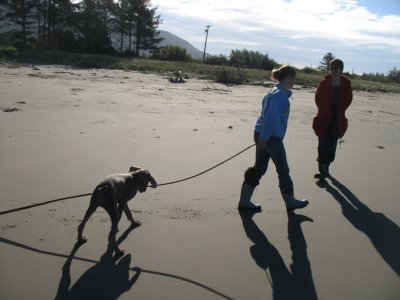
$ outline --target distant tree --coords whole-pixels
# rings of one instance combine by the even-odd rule
[[[273,69],[278,63],[269,58],[268,54],[263,54],[257,51],[250,51],[245,49],[243,50],[232,50],[229,57],[229,61],[231,66],[237,66],[249,68],[255,68],[269,70]]]
[[[188,54],[186,49],[176,46],[170,46],[172,45],[158,49],[157,53],[155,55],[156,58],[159,58],[164,60],[175,61],[191,61],[192,57]]]
[[[161,22],[161,17],[155,13],[158,7],[151,8],[151,0],[134,0],[135,4],[136,12],[135,18],[136,28],[135,34],[136,40],[135,44],[136,46],[136,55],[139,56],[140,50],[155,50],[158,44],[162,39],[157,37],[158,32],[157,31],[158,26]]]
[[[98,10],[100,14],[100,19],[102,20],[103,26],[109,29],[112,27],[111,24],[114,18],[114,17],[116,10],[116,5],[113,0],[97,0],[98,8]]]
[[[91,53],[113,54],[114,50],[112,47],[109,32],[107,25],[104,21],[104,14],[100,13],[105,11],[103,9],[96,0],[84,0],[79,3],[79,12],[76,27],[79,32],[80,37],[79,38],[80,43],[82,43],[83,47],[83,51]]]
[[[329,62],[334,59],[335,59],[335,57],[330,51],[323,56],[322,61],[320,61],[320,65],[319,65],[318,69],[323,70],[329,71]]]
[[[246,55],[245,51],[248,51],[246,50],[241,50],[235,49],[237,50],[231,50],[231,52],[229,56],[229,61],[230,65],[239,66],[245,66]]]
[[[13,22],[17,25],[18,29],[15,30],[14,33],[18,41],[19,46],[23,48],[27,48],[30,40],[30,36],[32,35],[32,31],[30,29],[31,24],[33,23],[32,18],[32,10],[35,3],[31,0],[9,0],[9,11],[6,15],[6,18]]]
[[[268,53],[263,56],[262,64],[262,68],[265,70],[271,70],[279,64],[276,61],[269,57]]]
[[[390,81],[389,77],[385,76],[384,74],[378,73],[362,73],[364,74],[360,75],[360,78],[364,80],[379,82],[390,82]]]
[[[400,83],[400,71],[396,66],[391,70],[389,72],[388,77],[390,78],[395,82]]]
[[[136,0],[121,0],[118,7],[118,11],[116,21],[118,27],[118,31],[121,35],[121,54],[124,41],[124,34],[126,34],[128,38],[128,53],[133,53],[132,49],[134,33],[136,29],[136,25],[135,18],[137,14]]]
[[[40,49],[59,49],[64,50],[63,47],[70,49],[75,42],[74,36],[76,31],[74,22],[76,22],[75,13],[76,7],[77,5],[72,3],[71,0],[31,0],[34,4],[34,13],[31,18],[35,22],[32,26],[35,32],[35,41]]]
[[[114,52],[111,41],[112,32],[118,33],[121,54],[128,38],[129,40],[129,52],[138,55],[143,50],[155,50],[162,39],[158,34],[157,27],[161,22],[161,18],[157,13],[157,7],[151,7],[151,0],[82,0],[78,2],[74,0],[0,0],[8,5],[9,13],[4,17],[18,25],[15,34],[20,46],[26,48],[35,42],[39,48],[56,49],[76,52],[103,53],[110,53]]]
[[[2,11],[4,12],[0,12],[0,21],[4,20],[5,18],[6,11]],[[8,4],[7,0],[0,0],[0,4],[7,5],[8,5]]]
[[[303,72],[306,74],[319,74],[321,71],[317,69],[310,67],[307,66],[303,68],[302,71]]]
[[[216,56],[210,56],[206,58],[206,63],[212,65],[218,65],[222,66],[224,65],[228,65],[229,61],[227,57],[221,54],[222,55]]]
[[[128,34],[132,32],[133,31],[128,29],[128,25],[128,24],[126,15],[128,10],[127,8],[127,4],[128,4],[126,0],[121,0],[116,4],[115,17],[113,25],[113,31],[119,36],[120,48],[119,52],[122,54],[124,50],[124,44],[125,38]],[[130,29],[132,27],[130,26],[129,26]],[[133,21],[133,16],[132,19]]]
[[[79,35],[79,31],[77,27],[79,20],[79,5],[71,2],[71,0],[57,0],[61,2],[60,3],[58,9],[58,15],[56,19],[56,29],[53,33],[53,40],[52,44],[59,50],[76,52],[82,51],[82,46],[78,40]]]
[[[150,0],[119,0],[115,22],[115,29],[120,37],[120,52],[122,52],[125,38],[128,38],[128,53],[132,53],[137,56],[139,56],[141,50],[154,50],[162,39],[157,37],[158,33],[157,28],[161,21],[160,15],[156,15],[157,7],[153,8],[152,9]]]

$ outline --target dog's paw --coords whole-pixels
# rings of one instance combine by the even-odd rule
[[[141,222],[137,220],[132,220],[131,223],[132,228],[133,227],[137,227],[141,226]]]
[[[121,248],[117,247],[115,250],[115,255],[117,256],[121,256],[125,254],[125,250]]]

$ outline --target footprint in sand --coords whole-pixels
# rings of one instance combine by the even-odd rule
[[[71,88],[71,91],[73,95],[77,95],[78,92],[84,91],[84,89],[82,88]]]
[[[19,111],[22,109],[14,108],[0,108],[0,110],[2,110],[4,112],[14,112]]]
[[[2,226],[2,230],[9,230],[16,227],[18,225],[7,225],[3,227]]]

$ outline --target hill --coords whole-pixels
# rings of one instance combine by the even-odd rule
[[[163,38],[164,40],[159,43],[160,47],[165,47],[170,45],[173,46],[178,46],[178,47],[186,49],[187,53],[193,57],[191,58],[198,59],[202,59],[203,55],[203,51],[200,50],[196,48],[188,42],[185,40],[167,31],[161,30],[160,29],[159,37]],[[206,57],[210,56],[210,54],[206,53]]]

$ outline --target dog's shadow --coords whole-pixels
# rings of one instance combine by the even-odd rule
[[[400,276],[400,229],[398,225],[381,213],[373,211],[358,198],[343,184],[333,177],[331,175],[329,178],[332,184],[326,181],[316,183],[322,188],[325,188],[341,206],[344,217],[356,228],[365,234],[370,240],[378,252],[390,267]]]
[[[57,294],[55,300],[74,299],[103,299],[108,300],[117,299],[125,292],[131,289],[140,276],[141,272],[140,268],[132,268],[136,273],[129,279],[129,274],[131,258],[130,254],[126,255],[119,260],[120,256],[113,256],[113,249],[108,245],[107,251],[102,255],[99,262],[90,268],[71,286],[71,264],[82,242],[76,242],[62,269],[62,276],[59,285]],[[122,234],[117,243],[121,243],[135,227],[131,226]]]
[[[247,211],[239,211],[245,232],[248,238],[254,243],[250,248],[250,253],[256,264],[265,271],[268,280],[273,290],[273,299],[303,299],[312,300],[318,298],[313,281],[311,267],[307,254],[307,245],[301,227],[301,223],[305,221],[314,221],[306,216],[288,213],[288,237],[292,252],[292,263],[289,270],[276,247],[270,243],[265,234],[261,231],[252,218],[254,213]]]

